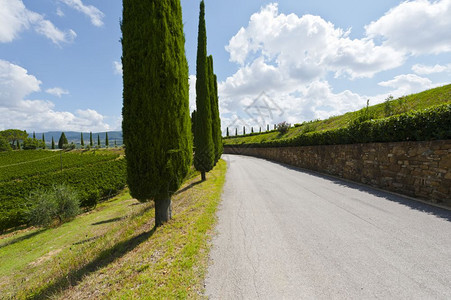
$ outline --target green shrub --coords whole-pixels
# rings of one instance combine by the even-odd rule
[[[29,222],[31,225],[49,227],[56,219],[61,224],[72,219],[81,212],[79,205],[79,201],[77,193],[72,189],[65,185],[56,185],[50,190],[40,190],[32,192],[27,199],[31,207],[28,213]]]
[[[7,151],[11,151],[12,149],[12,148],[8,141],[4,138],[0,136],[0,152]]]
[[[284,121],[284,122],[279,123],[277,126],[277,130],[282,134],[283,134],[287,133],[289,129],[291,126],[291,124]]]

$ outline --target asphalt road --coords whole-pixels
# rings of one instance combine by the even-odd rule
[[[210,256],[211,260],[206,281],[206,293],[212,299],[446,299],[451,299],[451,212],[426,205],[408,199],[354,184],[306,172],[257,158],[224,154],[228,167],[222,202],[218,212],[218,223]]]

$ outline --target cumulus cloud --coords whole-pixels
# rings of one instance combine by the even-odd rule
[[[97,7],[90,5],[86,5],[81,1],[83,0],[59,0],[64,3],[70,7],[84,14],[90,18],[93,25],[99,27],[103,26],[103,21],[104,13],[97,8]]]
[[[431,80],[414,74],[403,74],[405,75],[400,75],[391,80],[380,82],[379,85],[385,87],[393,88],[394,90],[390,92],[393,96],[398,97],[405,95],[409,95],[410,94],[419,92],[439,86],[440,84],[433,84]]]
[[[114,60],[113,65],[114,73],[118,75],[122,75],[123,73],[123,67],[121,62],[115,61]]]
[[[451,0],[430,1],[424,0],[419,0],[415,1],[406,1],[388,11],[385,15],[376,21],[366,26],[366,33],[370,38],[381,37],[384,39],[383,45],[387,45],[414,54],[426,54],[431,53],[435,54],[451,51]]]
[[[46,93],[53,95],[57,97],[61,98],[62,95],[68,95],[69,93],[70,92],[66,90],[58,87],[54,87],[56,88],[51,88],[46,90]]]
[[[50,39],[54,44],[67,43],[72,42],[76,37],[76,33],[72,30],[63,31],[59,29],[50,21],[46,19],[42,15],[27,9],[22,1],[23,0],[0,0],[0,20],[0,42],[10,42],[17,38],[20,32],[33,28],[38,33]]]
[[[25,98],[35,92],[39,92],[41,83],[36,77],[28,73],[26,69],[22,67],[0,59],[0,130],[11,128],[15,128],[38,131],[59,130],[72,131],[105,131],[110,129],[110,125],[106,124],[102,115],[93,110],[78,110],[74,113],[56,110],[54,103],[44,100],[30,100]]]
[[[451,72],[451,64],[445,65],[445,66],[437,64],[433,66],[423,65],[419,64],[415,64],[412,68],[412,71],[420,75],[427,75],[436,73]]]
[[[394,68],[402,64],[404,60],[404,54],[390,47],[376,46],[371,39],[349,39],[350,30],[346,31],[336,27],[331,23],[326,21],[319,16],[307,15],[300,17],[294,14],[287,15],[279,13],[277,4],[272,3],[262,8],[260,12],[253,14],[247,27],[241,29],[230,41],[226,49],[230,54],[230,60],[243,66],[256,55],[282,69],[289,76],[300,81],[309,82],[318,78],[329,72],[335,72],[337,76],[342,75],[347,75],[353,78],[373,76],[377,72]]]

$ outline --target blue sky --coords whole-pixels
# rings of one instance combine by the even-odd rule
[[[206,17],[209,54],[213,55],[219,83],[220,108],[223,127],[261,126],[286,121],[293,123],[335,115],[363,107],[369,98],[372,104],[382,102],[389,95],[400,96],[451,83],[451,0],[430,1],[420,0],[406,2],[382,0],[308,1],[206,0]],[[17,128],[38,132],[54,130],[95,131],[120,130],[122,102],[122,78],[120,72],[121,44],[119,23],[122,11],[122,1],[100,0],[0,0],[0,129]],[[182,0],[186,41],[186,52],[190,70],[190,85],[194,86],[199,1]],[[195,93],[191,87],[190,97],[191,109],[194,109]],[[262,104],[269,109],[261,111]]]

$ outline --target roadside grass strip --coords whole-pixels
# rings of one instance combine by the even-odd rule
[[[60,227],[45,230],[37,229],[29,229],[0,236],[0,294],[2,298],[21,299],[83,299],[102,298],[107,299],[204,298],[204,280],[207,268],[210,232],[216,220],[215,213],[220,200],[222,189],[225,180],[226,164],[222,159],[207,176],[207,181],[201,183],[199,174],[193,174],[173,197],[173,220],[161,227],[154,229],[154,215],[153,202],[142,204],[131,198],[127,191],[91,211]]]

